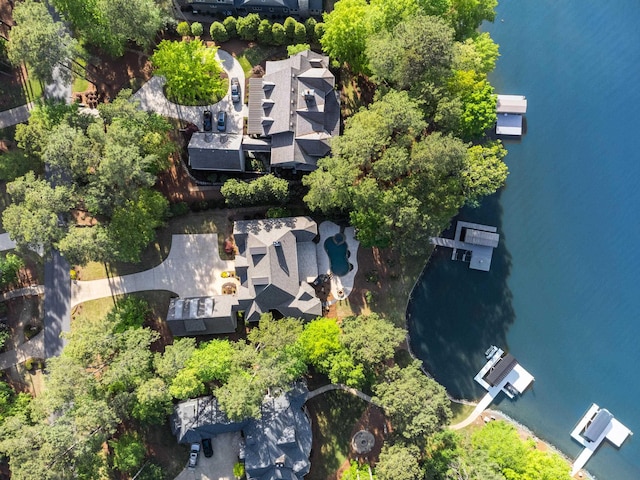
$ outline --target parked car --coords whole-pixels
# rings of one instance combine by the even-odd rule
[[[212,456],[213,454],[212,442],[211,438],[203,438],[201,444],[202,442],[202,448],[204,455],[208,458]]]
[[[195,469],[196,466],[198,462],[198,458],[200,450],[200,444],[198,443],[193,443],[192,445],[191,443],[190,454],[188,464],[188,468],[191,469]]]
[[[218,111],[217,122],[217,131],[222,132],[226,131],[226,123],[227,115],[225,111],[220,111],[219,113]]]
[[[230,82],[231,84],[231,98],[233,103],[237,103],[240,102],[241,97],[241,93],[239,81],[237,77],[233,77]]]
[[[212,115],[210,110],[204,110],[203,115],[203,127],[204,131],[212,131]]]

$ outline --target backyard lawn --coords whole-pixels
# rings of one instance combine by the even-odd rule
[[[367,403],[357,397],[342,391],[331,391],[309,400],[306,404],[312,420],[313,436],[313,443],[311,459],[311,471],[305,478],[309,480],[323,480],[338,479],[336,473],[347,459],[350,451],[350,444],[354,428],[367,408]]]

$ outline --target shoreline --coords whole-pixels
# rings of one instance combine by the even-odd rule
[[[570,467],[574,462],[566,454],[553,444],[537,435],[532,429],[499,410],[488,408],[487,407],[474,423],[479,422],[484,423],[483,417],[487,413],[507,422],[512,425],[518,430],[519,434],[525,438],[532,438],[536,443],[536,448],[550,451],[557,454],[566,461]],[[422,360],[414,354],[411,345],[411,337],[409,331],[409,316],[408,309],[410,304],[413,300],[413,292],[426,273],[435,249],[433,248],[427,258],[424,266],[413,285],[409,293],[405,308],[406,348],[412,358],[421,361],[421,371],[428,377],[435,380],[435,377],[426,369]],[[453,398],[445,388],[448,398],[451,402],[471,406],[477,405],[476,401],[465,399],[459,399]],[[572,478],[581,479],[598,480],[596,477],[584,468]]]

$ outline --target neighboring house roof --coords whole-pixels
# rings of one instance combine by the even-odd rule
[[[252,135],[270,136],[272,140],[271,166],[294,166],[302,170],[314,170],[318,159],[329,154],[329,139],[339,134],[340,120],[340,109],[339,94],[335,89],[335,76],[328,70],[329,57],[307,50],[285,60],[266,62],[266,74],[261,78],[251,78],[249,82],[249,109],[247,134]]]
[[[290,217],[286,218],[234,222],[234,238],[238,251],[235,262],[236,272],[240,279],[241,286],[237,289],[241,309],[245,309],[245,320],[249,322],[258,321],[261,314],[275,309],[284,315],[309,319],[322,314],[321,300],[316,297],[314,289],[309,285],[318,275],[316,251],[313,241],[317,235],[317,224],[308,217]]]
[[[297,382],[289,392],[275,397],[269,395],[265,396],[261,409],[261,419],[248,419],[242,422],[230,422],[220,409],[217,400],[212,397],[204,397],[179,403],[175,408],[171,420],[172,431],[180,443],[198,442],[202,438],[225,432],[242,430],[245,438],[244,461],[248,480],[260,480],[283,479],[300,480],[309,472],[310,466],[309,456],[311,451],[312,433],[310,421],[303,409],[309,391],[303,382]]]
[[[193,169],[202,170],[232,171],[236,171],[240,172],[244,171],[244,154],[242,151],[242,135],[201,132],[196,132],[192,136],[188,146],[189,160],[189,164]]]
[[[235,332],[237,325],[237,320],[234,312],[239,303],[237,297],[233,295],[218,295],[209,297],[175,298],[170,300],[167,318],[167,323],[174,336],[219,334]]]

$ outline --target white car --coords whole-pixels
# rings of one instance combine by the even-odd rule
[[[191,469],[195,469],[196,465],[197,465],[199,453],[201,448],[199,443],[193,443],[192,445],[191,443],[190,454],[188,464],[188,468]]]

